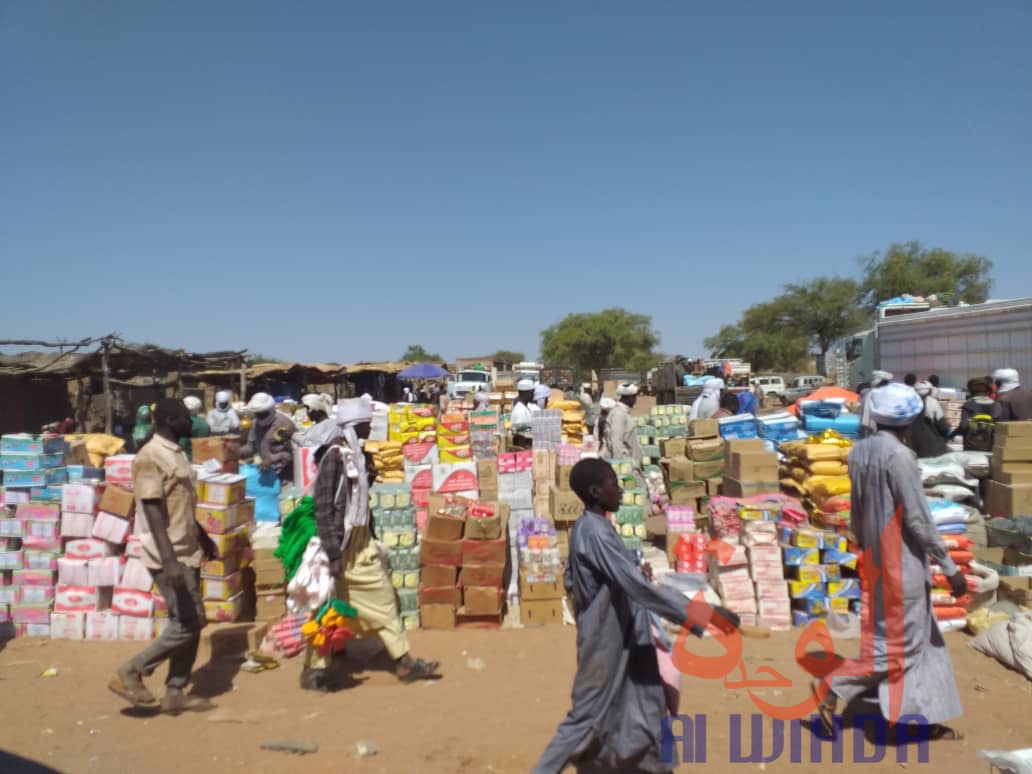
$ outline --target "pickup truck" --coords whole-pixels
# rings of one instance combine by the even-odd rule
[[[809,375],[796,377],[792,382],[790,387],[785,390],[782,397],[784,405],[788,406],[796,402],[796,401],[809,395],[825,384],[825,377]]]

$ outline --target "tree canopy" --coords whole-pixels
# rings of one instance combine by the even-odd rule
[[[506,350],[503,349],[496,352],[492,355],[493,360],[498,362],[515,364],[526,360],[525,354],[521,352]]]
[[[405,351],[400,359],[408,362],[423,362],[440,363],[444,362],[442,357],[438,354],[429,352],[422,345],[410,345]]]
[[[568,315],[559,322],[543,331],[541,353],[546,364],[571,367],[580,372],[609,368],[625,368],[644,371],[656,365],[659,360],[654,351],[659,339],[652,327],[652,318],[647,315],[633,313],[620,308],[609,308],[596,313],[577,313]]]
[[[990,274],[993,264],[991,260],[974,254],[961,254],[940,248],[926,248],[917,240],[904,243],[892,243],[884,253],[877,252],[860,259],[863,275],[860,285],[860,301],[866,309],[872,310],[881,302],[906,293],[920,296],[937,295],[943,299],[955,302],[980,303],[987,299],[992,283]]]

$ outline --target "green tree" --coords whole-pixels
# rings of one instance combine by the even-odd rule
[[[704,340],[704,345],[713,357],[728,358],[740,358],[748,362],[754,370],[795,370],[804,362],[809,348],[809,336],[798,328],[792,316],[792,306],[787,296],[781,296],[771,301],[754,305],[746,309],[737,325],[724,325],[717,334]]]
[[[652,327],[652,319],[649,315],[636,314],[620,308],[610,308],[597,313],[579,313],[567,315],[564,319],[542,332],[541,355],[546,364],[572,367],[581,373],[608,368],[625,368],[644,371],[659,363],[654,350],[659,340]]]
[[[492,355],[492,359],[497,362],[507,363],[516,364],[514,363],[524,362],[526,358],[524,353],[516,351],[504,350],[504,349],[496,352]]]
[[[857,307],[857,300],[860,292],[858,283],[853,280],[834,277],[818,277],[805,284],[791,284],[785,286],[783,296],[779,297],[783,302],[792,328],[809,336],[811,346],[824,357],[835,341],[858,330],[863,324],[863,317]]]
[[[885,253],[875,253],[860,259],[863,275],[860,285],[860,301],[867,309],[873,311],[879,302],[907,293],[922,296],[932,295],[945,296],[954,302],[980,303],[986,300],[992,284],[990,273],[993,267],[992,260],[973,254],[960,254],[940,248],[925,248],[920,242],[892,243]]]
[[[443,358],[438,354],[429,352],[422,345],[410,345],[405,351],[401,357],[401,361],[406,362],[420,362],[443,363]]]

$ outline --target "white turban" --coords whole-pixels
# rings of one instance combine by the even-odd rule
[[[372,406],[370,401],[366,395],[359,398],[343,399],[337,402],[336,420],[338,424],[348,426],[371,421],[372,417]]]
[[[231,399],[231,393],[228,391],[220,391],[216,393],[216,404],[228,404]]]
[[[517,384],[517,391],[522,392],[533,391],[535,388],[535,384],[532,380],[526,379],[521,379]]]
[[[253,395],[246,406],[247,410],[257,413],[272,411],[276,406],[274,398],[269,394],[262,392],[258,392]]]
[[[893,374],[890,372],[879,370],[872,371],[871,382],[872,387],[878,387],[893,381]]]
[[[551,389],[547,385],[539,384],[534,387],[534,399],[537,400],[550,398],[551,394]]]
[[[616,401],[611,398],[607,397],[602,397],[599,402],[600,409],[606,412],[610,411],[617,405]]]
[[[1005,369],[999,369],[994,372],[993,377],[994,382],[998,385],[998,392],[1003,393],[1008,392],[1020,387],[1018,370],[1007,368]]]
[[[717,396],[724,389],[725,383],[723,379],[717,378],[710,378],[703,382],[702,389],[704,395],[711,396]]]
[[[902,427],[910,424],[923,411],[923,402],[914,389],[904,384],[892,382],[884,386],[873,389],[869,394],[870,414],[875,424],[893,427]]]
[[[930,382],[924,381],[920,381],[913,386],[918,395],[923,397],[931,395],[934,388]]]
[[[302,397],[301,402],[309,411],[324,411],[328,415],[332,409],[332,401],[328,400],[327,396],[322,394],[313,394],[307,394]]]
[[[185,397],[183,401],[187,409],[192,413],[196,413],[200,411],[203,405],[201,400],[195,396],[191,395]]]
[[[639,389],[636,384],[628,383],[623,383],[617,389],[617,395],[620,397],[626,397],[638,395]]]

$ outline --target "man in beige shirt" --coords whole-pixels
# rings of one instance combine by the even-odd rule
[[[214,543],[196,521],[196,498],[192,468],[184,450],[178,445],[178,439],[189,435],[191,420],[189,412],[181,400],[166,398],[158,401],[154,414],[154,433],[133,461],[133,482],[137,502],[136,519],[143,520],[146,530],[141,537],[144,563],[151,572],[168,608],[169,623],[158,639],[142,652],[119,668],[117,678],[108,684],[111,690],[135,706],[153,706],[158,702],[143,683],[143,677],[151,675],[164,660],[169,662],[166,690],[160,704],[161,710],[173,714],[210,708],[211,702],[184,694],[197,654],[201,629],[207,624],[200,588],[200,564],[203,556],[213,560],[217,553]]]

